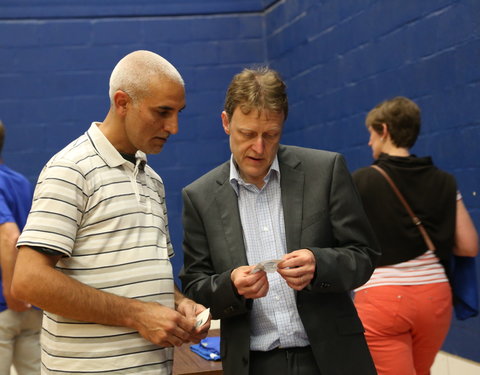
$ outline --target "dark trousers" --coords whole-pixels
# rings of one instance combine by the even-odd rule
[[[257,351],[250,351],[250,364],[249,375],[321,375],[321,374],[316,363],[310,346],[302,348],[297,348],[275,349],[267,352]]]

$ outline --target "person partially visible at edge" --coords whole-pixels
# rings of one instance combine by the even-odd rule
[[[2,154],[6,131],[3,123],[0,120],[0,260],[1,268],[0,291],[0,374],[9,374],[12,364],[18,375],[37,375],[40,371],[40,344],[39,340],[42,317],[42,312],[29,304],[15,298],[10,291],[13,273],[18,251],[16,245],[19,235],[25,224],[26,219],[31,206],[33,190],[31,184],[26,177],[4,165]]]
[[[378,255],[375,240],[343,158],[339,153],[289,146],[279,145],[288,111],[288,102],[285,84],[274,70],[261,68],[245,70],[234,76],[226,95],[224,110],[221,115],[224,132],[228,135],[232,154],[230,159],[183,189],[184,267],[180,275],[185,294],[210,307],[214,318],[221,319],[221,356],[225,375],[276,374],[368,375],[376,373],[363,333],[363,328],[350,296],[350,291],[366,282],[373,271]],[[257,263],[273,259],[281,259],[276,273],[262,271],[251,273]]]
[[[374,163],[386,171],[421,221],[433,242],[435,250],[428,248],[418,228],[384,177],[371,167],[361,168],[353,173],[353,179],[358,189],[368,217],[379,241],[382,252],[378,267],[369,281],[355,292],[355,304],[366,330],[366,337],[379,375],[429,374],[435,357],[447,334],[452,316],[452,298],[451,291],[442,261],[447,261],[452,252],[458,255],[474,257],[478,252],[478,235],[459,193],[453,176],[437,168],[430,157],[418,157],[410,152],[419,134],[421,121],[420,109],[413,101],[404,97],[396,97],[379,104],[369,112],[366,118],[366,125],[370,135],[369,145],[373,152]]]
[[[19,252],[13,280],[14,296],[44,309],[42,340],[42,374],[103,373],[156,374],[171,374],[173,347],[190,341],[197,342],[207,334],[209,323],[195,329],[195,316],[205,308],[182,295],[175,285],[170,260],[173,250],[169,234],[163,181],[147,163],[146,154],[160,153],[169,137],[178,132],[178,117],[185,104],[184,83],[179,73],[167,60],[150,51],[135,51],[122,58],[115,67],[110,78],[110,109],[103,122],[94,122],[87,132],[54,156],[43,169],[35,190],[33,204],[25,228],[18,241]]]

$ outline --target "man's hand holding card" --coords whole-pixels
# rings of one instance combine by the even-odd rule
[[[260,271],[264,271],[268,273],[272,273],[277,271],[277,267],[278,263],[282,261],[281,259],[272,259],[274,260],[269,260],[258,263],[251,271],[252,272],[249,272],[253,274]]]

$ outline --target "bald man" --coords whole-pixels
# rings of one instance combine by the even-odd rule
[[[206,308],[183,296],[174,284],[170,258],[174,254],[169,234],[163,181],[147,164],[146,154],[160,153],[169,136],[178,132],[178,115],[185,106],[184,83],[178,71],[163,57],[148,51],[135,51],[121,59],[112,72],[110,80],[110,108],[104,122],[93,122],[88,131],[55,155],[42,170],[35,191],[33,204],[24,230],[17,244],[19,250],[12,286],[14,297],[44,309],[42,341],[42,374],[112,373],[153,374],[171,374],[174,347],[190,341],[195,342],[206,336],[210,322],[195,329],[195,316]]]

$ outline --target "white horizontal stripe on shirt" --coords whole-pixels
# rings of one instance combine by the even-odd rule
[[[390,285],[417,285],[437,283],[448,282],[445,271],[434,251],[429,250],[418,257],[408,261],[397,264],[386,266],[376,268],[369,281],[362,286],[354,291],[359,291],[370,287]]]

